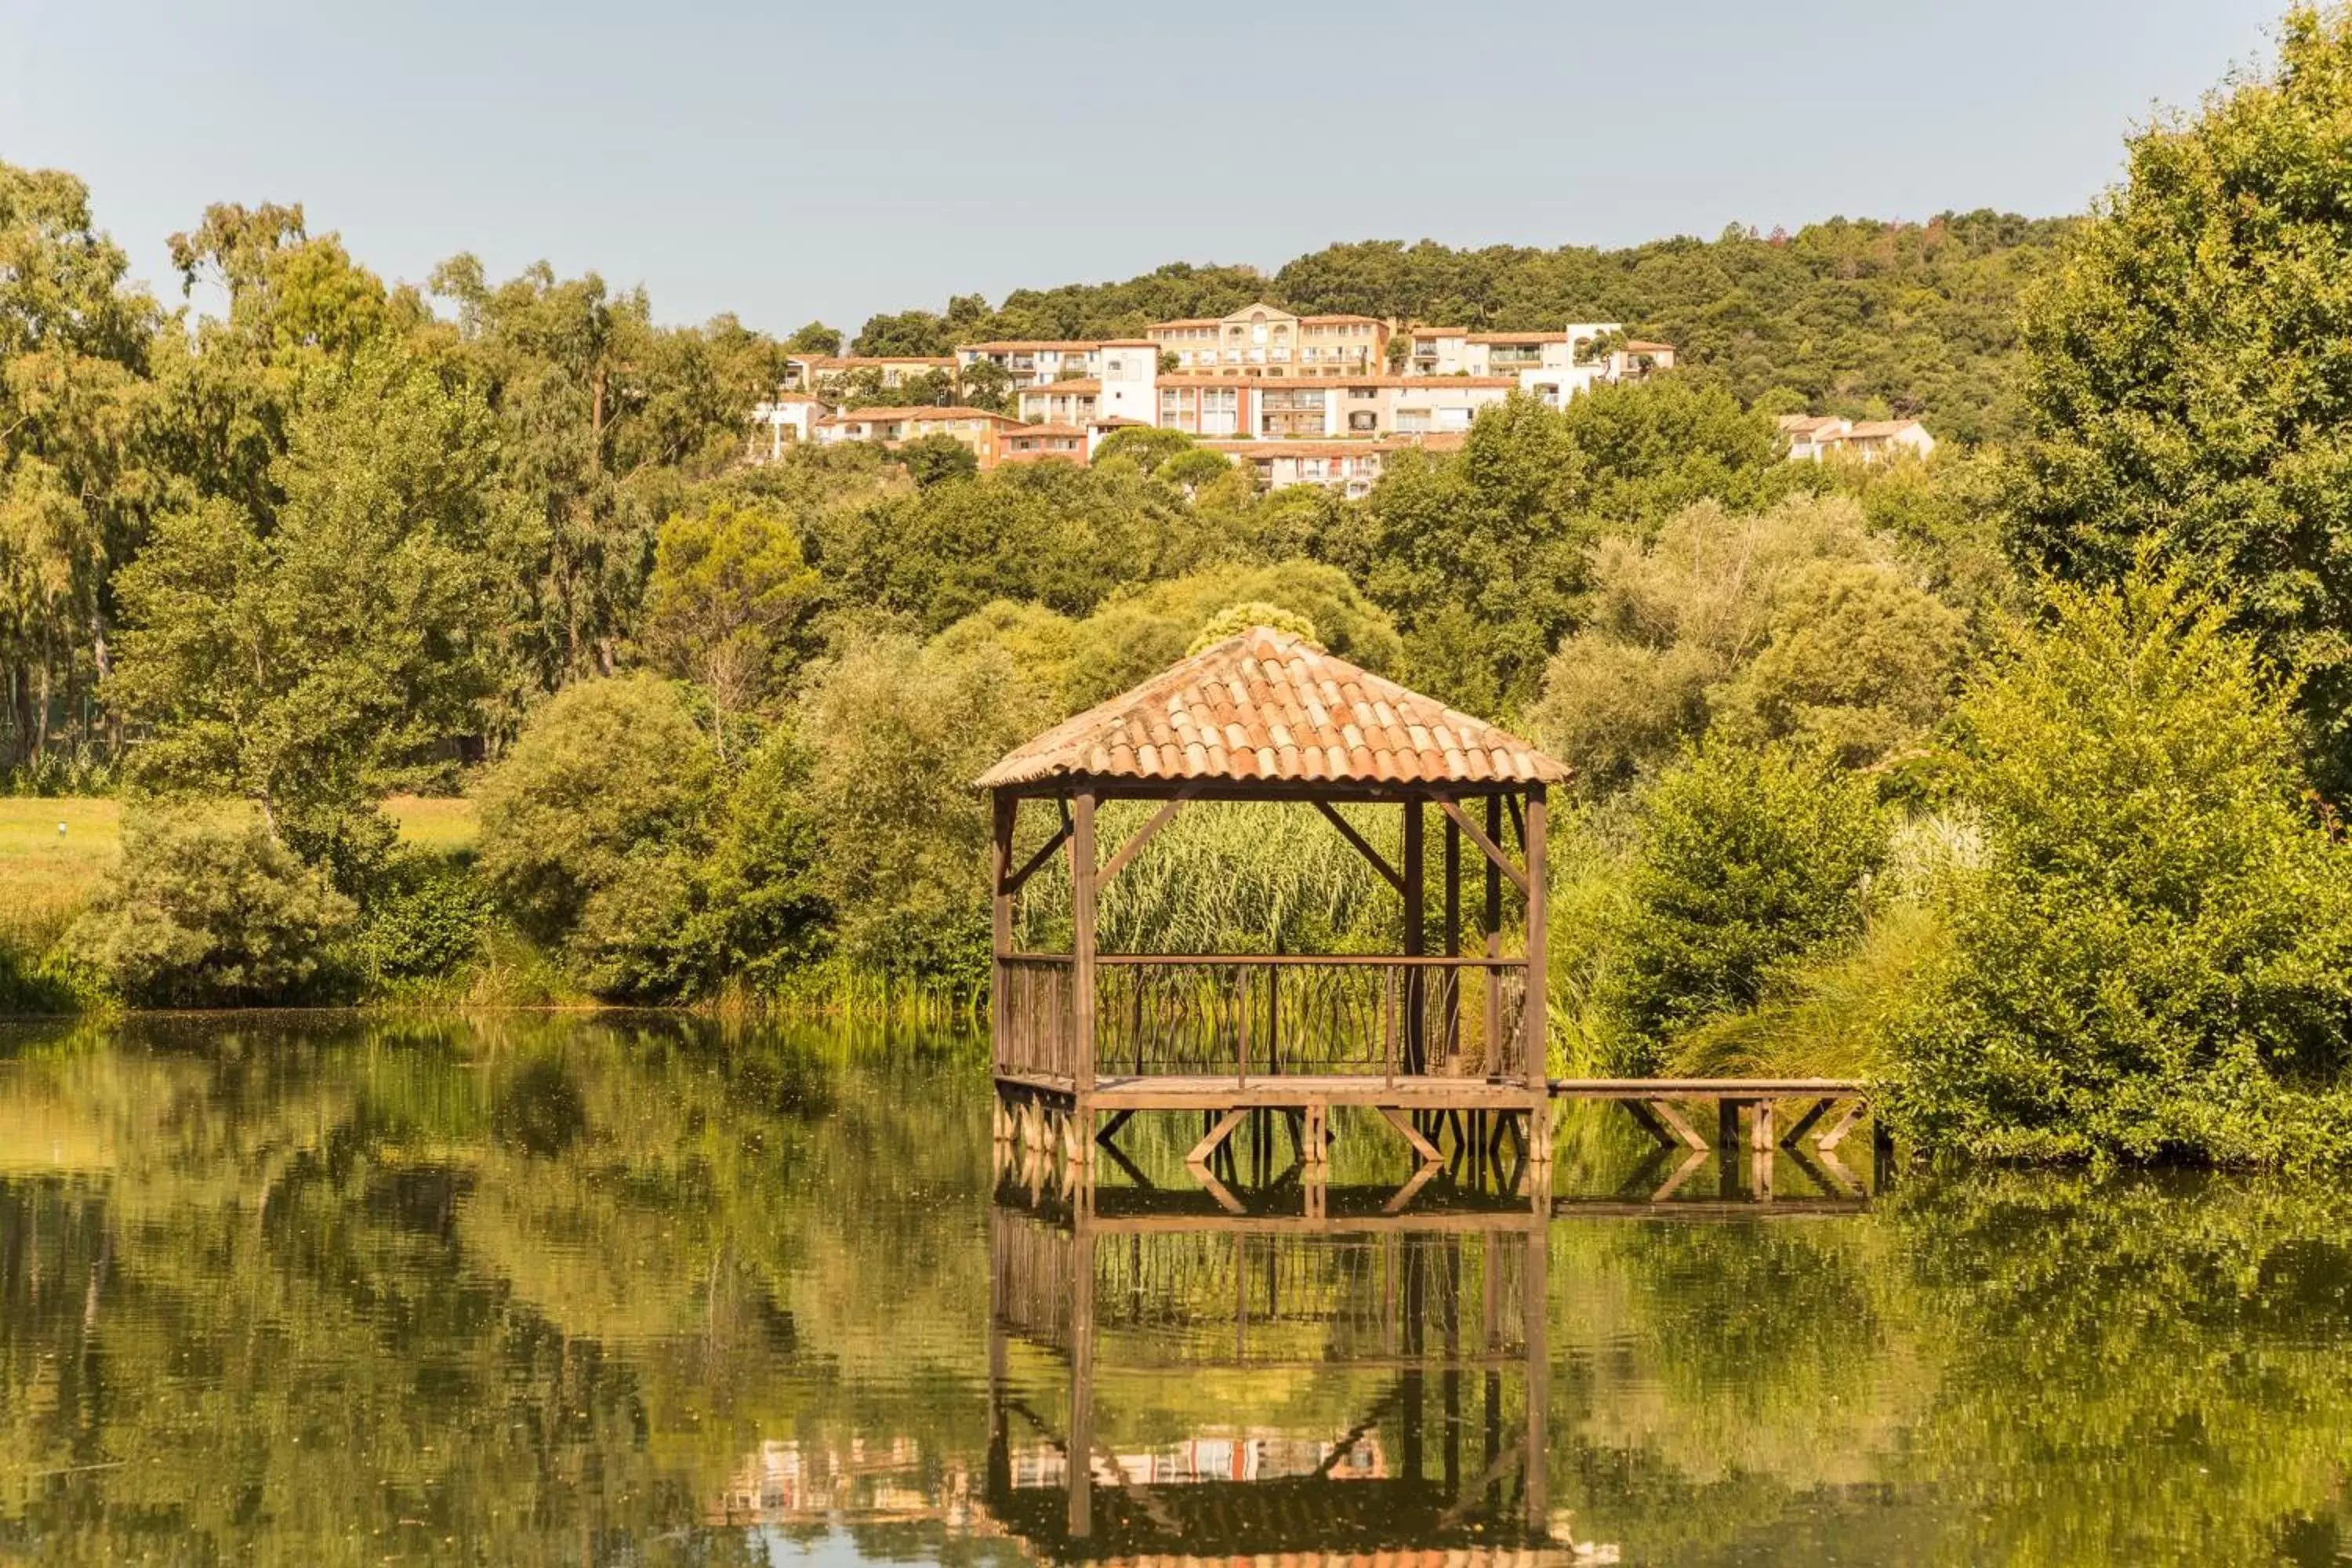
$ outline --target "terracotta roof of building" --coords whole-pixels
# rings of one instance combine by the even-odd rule
[[[1565,344],[1569,342],[1569,334],[1564,331],[1490,331],[1469,334],[1467,341],[1488,345],[1506,344],[1532,344],[1555,342]]]
[[[1844,423],[1836,416],[1814,416],[1791,414],[1776,416],[1776,427],[1781,431],[1792,434],[1805,434],[1829,426],[1839,426]]]
[[[1566,781],[1570,770],[1516,736],[1331,655],[1292,634],[1260,626],[1204,648],[1132,689],[1045,731],[1000,760],[975,782],[989,789],[1079,776],[1135,780],[1416,782]]]
[[[1516,389],[1521,383],[1514,376],[1480,376],[1441,374],[1349,376],[1335,378],[1333,384],[1351,386],[1371,386],[1409,389],[1469,388],[1474,389]]]
[[[856,423],[936,422],[952,420],[983,420],[1018,426],[1022,422],[1013,416],[966,406],[925,405],[879,406],[844,411],[821,423],[831,425]]]
[[[1043,382],[1017,389],[1015,395],[1024,398],[1057,394],[1099,395],[1103,384],[1096,378],[1071,378],[1051,382]]]
[[[1470,330],[1464,326],[1424,326],[1410,328],[1407,335],[1413,337],[1467,337]]]
[[[1623,345],[1626,352],[1653,353],[1670,353],[1675,352],[1673,345],[1661,342],[1639,340],[1630,340]]]
[[[1147,332],[1173,328],[1189,328],[1207,326],[1215,326],[1223,324],[1223,318],[1181,318],[1152,323],[1145,329]]]
[[[951,356],[850,356],[788,355],[787,363],[803,364],[820,369],[852,369],[869,366],[916,365],[936,368],[952,368],[956,363]]]
[[[1304,324],[1324,325],[1328,324],[1358,323],[1380,324],[1379,318],[1365,315],[1349,313],[1304,315],[1297,318]]]
[[[1094,340],[1015,340],[959,345],[959,352],[1091,352],[1104,345]]]
[[[1857,421],[1844,433],[1847,438],[1876,439],[1889,437],[1918,426],[1921,423],[1916,419],[1892,419],[1878,421]]]
[[[1122,338],[1105,341],[1101,346],[1107,348],[1141,347],[1146,348],[1159,346],[1153,340],[1147,338]]]

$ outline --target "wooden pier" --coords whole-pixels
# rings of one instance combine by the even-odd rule
[[[1809,1134],[1830,1163],[1869,1105],[1863,1085],[1841,1079],[1548,1079],[1546,827],[1550,787],[1570,778],[1569,768],[1505,731],[1353,666],[1294,636],[1261,626],[1212,647],[1014,750],[980,778],[993,805],[992,1031],[999,1142],[1055,1152],[1085,1170],[1140,1115],[1196,1118],[1188,1163],[1202,1175],[1245,1124],[1278,1118],[1310,1183],[1326,1180],[1334,1110],[1368,1108],[1423,1167],[1510,1155],[1538,1169],[1549,1164],[1555,1107],[1567,1099],[1618,1101],[1664,1144],[1700,1152],[1709,1148],[1684,1108],[1713,1105],[1718,1145],[1764,1152],[1797,1148]],[[1105,952],[1100,945],[1100,897],[1178,813],[1196,802],[1282,802],[1298,807],[1298,831],[1336,833],[1399,899],[1398,950],[1385,954]],[[1016,942],[1016,900],[1034,876],[1067,863],[1072,940],[1066,952],[1024,951]],[[1158,807],[1106,856],[1097,837],[1099,807],[1121,800]],[[1376,845],[1370,823],[1392,812],[1393,852]]]

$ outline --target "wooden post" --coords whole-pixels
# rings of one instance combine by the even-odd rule
[[[1526,996],[1522,1005],[1526,1047],[1522,1081],[1530,1085],[1548,1077],[1548,991],[1547,787],[1539,783],[1528,787],[1525,822],[1527,945]]]
[[[1487,964],[1485,973],[1485,1026],[1482,1047],[1486,1070],[1492,1074],[1500,1052],[1501,1015],[1501,975],[1496,965],[1501,954],[1501,872],[1491,858],[1482,854],[1485,879],[1483,913]],[[1485,832],[1489,843],[1501,843],[1502,805],[1499,795],[1487,796]]]
[[[1006,886],[1014,868],[1012,858],[1019,800],[1003,789],[992,793],[993,829],[992,1012],[992,1055],[998,1073],[1005,1071],[1009,1063],[1011,1005],[1006,961],[1012,953],[1013,900]]]
[[[1070,1537],[1082,1540],[1091,1535],[1091,1475],[1095,1345],[1095,1234],[1090,1226],[1080,1226],[1072,1240],[1074,1291],[1071,1302],[1070,1356],[1070,1407],[1067,1450],[1067,1527]]]
[[[1418,798],[1404,802],[1402,848],[1403,953],[1411,958],[1424,953],[1424,904],[1423,808]],[[1404,989],[1404,1058],[1409,1074],[1428,1072],[1423,1010],[1424,973],[1417,965],[1407,968]]]
[[[1528,1358],[1524,1490],[1528,1529],[1540,1537],[1549,1526],[1547,1447],[1549,1382],[1548,1345],[1548,1229],[1539,1224],[1528,1234],[1526,1261],[1522,1271],[1523,1330]]]
[[[1095,794],[1086,789],[1074,796],[1071,846],[1073,874],[1074,959],[1076,1058],[1073,1073],[1076,1092],[1083,1097],[1093,1088],[1097,1061],[1096,897],[1098,875],[1095,834]]]
[[[1444,938],[1445,956],[1457,960],[1461,955],[1461,837],[1458,826],[1450,816],[1445,818],[1443,850],[1444,867]],[[1444,978],[1444,1038],[1441,1046],[1449,1062],[1460,1056],[1461,968],[1450,967]]]

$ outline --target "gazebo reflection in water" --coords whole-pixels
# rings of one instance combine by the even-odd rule
[[[1444,1552],[1450,1562],[1570,1561],[1553,1531],[1545,1478],[1548,1365],[1545,1327],[1547,1198],[1444,1189],[1419,1193],[1411,1214],[1389,1213],[1394,1188],[1331,1189],[1320,1216],[1301,1214],[1296,1191],[1237,1215],[1193,1193],[1104,1187],[1031,1206],[1016,1188],[991,1214],[990,1446],[983,1506],[1043,1556],[1060,1561]],[[1040,1360],[1064,1373],[1065,1397],[1041,1410],[1014,1390],[1047,1386],[1027,1363]],[[1328,1430],[1316,1430],[1307,1409],[1328,1413]]]

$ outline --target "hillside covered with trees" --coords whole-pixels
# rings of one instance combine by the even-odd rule
[[[1924,224],[1841,218],[1764,236],[1736,226],[1714,240],[1673,237],[1626,248],[1491,247],[1471,249],[1382,240],[1335,245],[1263,274],[1254,268],[1171,265],[1122,282],[1014,290],[993,308],[980,295],[952,297],[942,311],[917,310],[871,318],[850,342],[855,353],[945,354],[956,343],[997,340],[1099,338],[1134,334],[1154,321],[1223,314],[1261,299],[1302,313],[1343,312],[1490,331],[1555,329],[1570,321],[1618,321],[1635,336],[1672,342],[1697,372],[1770,411],[1919,416],[1941,437],[1972,444],[2016,435],[2023,414],[2018,393],[2021,290],[2049,268],[2073,221],[1982,212],[1942,215]]]

